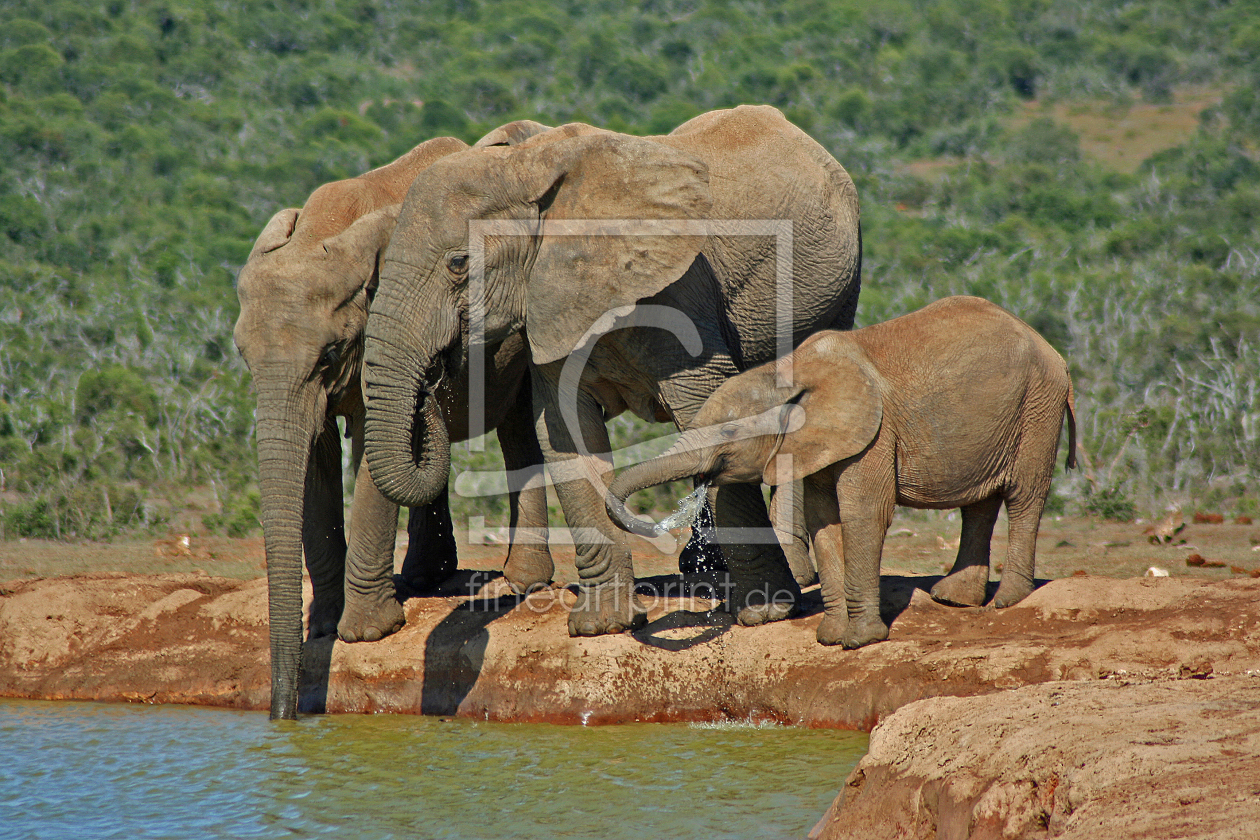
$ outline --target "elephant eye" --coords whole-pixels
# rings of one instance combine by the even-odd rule
[[[333,367],[340,361],[341,355],[339,349],[335,346],[328,346],[325,350],[321,358],[322,364],[327,367]]]
[[[467,270],[469,258],[467,254],[455,254],[450,257],[448,261],[448,269],[453,273],[458,275],[462,274]]]

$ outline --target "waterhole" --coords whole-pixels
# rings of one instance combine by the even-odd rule
[[[775,726],[728,724],[628,725],[597,727],[502,724],[401,715],[306,717],[295,723],[271,723],[264,714],[186,707],[0,700],[0,836],[20,838],[238,838],[264,837],[449,838],[758,838],[803,837],[823,813],[866,748],[865,734]]]

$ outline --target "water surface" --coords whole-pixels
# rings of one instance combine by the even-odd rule
[[[150,707],[85,703],[0,701],[0,838],[248,838],[252,837],[459,838],[757,838],[803,837],[821,815],[866,747],[865,734],[771,726],[652,724],[595,727],[501,724],[400,715],[306,717],[295,723],[273,723],[262,713],[169,706]]]

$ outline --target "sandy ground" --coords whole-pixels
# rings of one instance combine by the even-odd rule
[[[1260,573],[1260,525],[1237,523],[1222,516],[1220,523],[1194,522],[1194,511],[1184,514],[1185,527],[1167,541],[1159,541],[1149,532],[1157,522],[1114,523],[1079,517],[1045,517],[1038,539],[1037,577],[1053,579],[1080,573],[1122,578],[1142,576],[1152,565],[1177,576],[1219,580]],[[0,581],[113,570],[133,574],[194,573],[245,580],[266,574],[261,535],[241,539],[175,532],[157,537],[129,538],[106,542],[62,542],[32,539],[0,541]],[[886,540],[883,563],[884,573],[941,574],[950,568],[957,545],[960,522],[957,512],[899,511]],[[467,545],[466,533],[460,533],[461,568],[480,570],[500,569],[505,547],[495,544]],[[644,542],[634,556],[639,577],[677,572],[675,556],[651,550]],[[559,584],[577,581],[572,547],[559,542],[553,545]],[[993,556],[998,562],[1006,550],[1005,517],[994,531]],[[399,531],[397,562],[405,554],[406,533]],[[1196,555],[1204,560],[1204,565],[1186,565]]]

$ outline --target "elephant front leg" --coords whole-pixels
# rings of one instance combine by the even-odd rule
[[[508,555],[504,568],[504,576],[516,592],[525,593],[550,583],[554,574],[554,563],[548,547],[548,516],[542,452],[537,437],[531,396],[532,388],[527,378],[519,390],[516,403],[499,424],[497,431],[509,480],[510,540]]]
[[[344,583],[345,605],[337,630],[338,636],[345,642],[376,641],[401,629],[405,621],[402,605],[398,598],[393,580],[394,556],[399,508],[380,494],[370,477],[366,461],[359,464],[351,513],[351,536]]]
[[[938,602],[958,606],[978,606],[984,603],[989,575],[991,539],[1002,501],[1001,496],[995,495],[982,501],[962,508],[962,527],[957,557],[949,574],[932,587],[930,595]]]
[[[718,538],[731,576],[726,597],[727,608],[742,625],[751,626],[787,618],[795,611],[800,598],[800,589],[790,570],[767,513],[760,486],[744,484],[732,484],[719,487],[714,511]]]
[[[308,467],[303,512],[303,546],[306,565],[312,581],[313,597],[308,617],[308,637],[315,638],[335,634],[343,608],[343,579],[347,550],[344,533],[344,526],[340,439],[335,418],[330,415],[316,441]]]
[[[888,638],[889,628],[880,615],[880,559],[887,526],[881,521],[869,518],[842,520],[841,528],[844,550],[845,598],[847,606],[848,624],[839,642],[847,649],[853,649]]]
[[[797,480],[773,487],[771,492],[770,517],[794,578],[801,587],[807,587],[818,581],[819,577],[810,559],[810,544],[804,517],[804,480]]]
[[[627,536],[612,523],[605,510],[605,498],[612,473],[610,447],[600,407],[592,396],[583,391],[567,394],[568,410],[563,411],[555,385],[536,371],[533,380],[535,398],[543,408],[537,423],[538,440],[556,485],[557,495],[575,543],[579,588],[578,599],[569,614],[569,631],[571,636],[591,636],[624,632],[645,624],[647,615],[635,595],[632,556]]]
[[[885,463],[891,464],[891,457],[881,458],[879,450],[874,450],[840,471],[836,485],[843,546],[845,599],[847,604],[848,626],[840,640],[845,649],[853,649],[888,638],[889,630],[880,613],[880,568],[883,544],[893,516],[895,494],[891,470],[883,468]],[[862,462],[869,456],[870,463]]]

